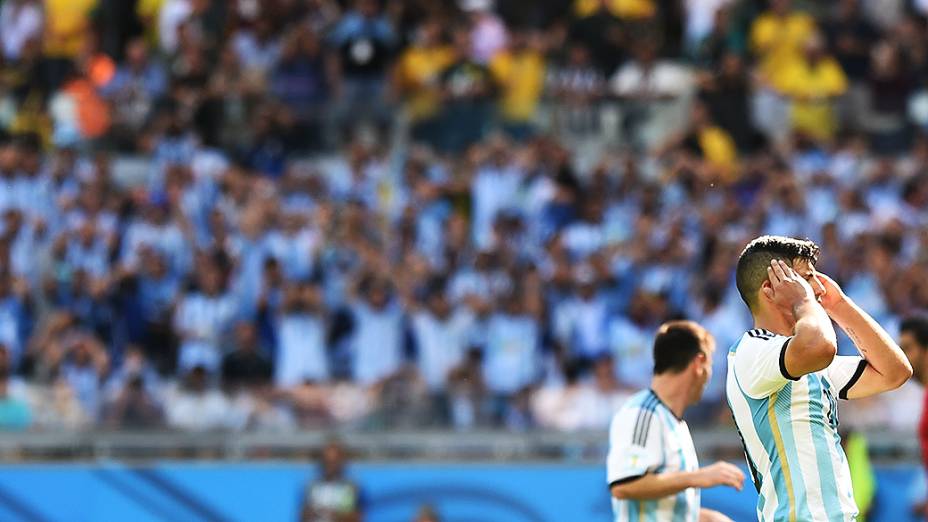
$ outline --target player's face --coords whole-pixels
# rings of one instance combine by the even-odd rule
[[[696,381],[697,382],[695,403],[696,402],[701,399],[704,392],[712,376],[713,370],[713,353],[710,349],[702,352],[704,357],[699,357],[698,373]]]
[[[826,290],[825,288],[815,275],[817,273],[813,264],[806,260],[797,260],[792,263],[792,268],[809,283],[817,299],[820,301]]]

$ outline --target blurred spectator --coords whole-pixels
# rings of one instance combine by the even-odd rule
[[[329,35],[329,43],[337,54],[339,75],[336,84],[336,122],[342,132],[349,121],[372,121],[383,128],[387,126],[385,81],[389,59],[394,51],[396,36],[391,22],[382,12],[377,0],[355,0],[353,9],[344,15]]]
[[[862,109],[866,107],[866,93],[865,85],[870,67],[870,53],[880,34],[862,11],[859,0],[841,0],[836,7],[834,15],[826,21],[823,28],[828,41],[828,45],[848,78],[849,88],[847,95],[842,103],[842,123],[853,129],[861,129],[866,114]]]
[[[721,59],[718,71],[705,73],[699,78],[700,98],[706,105],[712,120],[728,133],[735,142],[739,152],[755,152],[764,145],[763,139],[755,128],[750,115],[750,104],[751,90],[747,71],[741,58],[733,53],[726,53]]]
[[[21,431],[30,427],[33,414],[27,402],[21,398],[11,395],[9,377],[8,375],[0,375],[0,429],[7,431]]]
[[[355,382],[368,385],[387,378],[399,371],[405,357],[407,340],[404,315],[402,310],[394,298],[391,286],[388,281],[374,276],[367,276],[359,282],[357,293],[358,297],[350,305],[352,329],[348,343],[351,356],[352,377]]]
[[[86,336],[82,336],[65,344],[65,352],[61,361],[60,371],[63,379],[73,391],[86,414],[95,420],[99,418],[103,404],[102,389],[102,382],[109,369],[109,358],[104,346],[94,339]]]
[[[278,386],[286,388],[307,381],[326,382],[330,375],[326,337],[324,310],[319,289],[310,285],[294,286],[285,289],[283,301],[278,317],[272,319],[276,322],[277,348],[275,366],[275,382]]]
[[[871,47],[869,74],[867,79],[870,95],[865,106],[869,108],[863,128],[871,135],[872,148],[877,152],[886,154],[902,152],[910,143],[909,134],[909,125],[906,120],[907,102],[916,82],[910,63],[905,62],[905,57],[897,46],[890,42],[882,41]]]
[[[590,267],[581,265],[576,271],[573,295],[562,301],[554,308],[552,321],[554,334],[565,355],[585,365],[606,352],[608,344],[606,335],[609,312],[608,303],[601,292],[597,291],[595,275]]]
[[[179,351],[178,367],[184,370],[199,366],[213,372],[219,369],[221,354],[221,343],[225,340],[231,326],[236,310],[233,296],[224,289],[223,275],[220,268],[213,263],[199,267],[197,280],[199,285],[197,290],[181,298],[174,316],[174,326],[181,339]]]
[[[504,415],[510,408],[506,401],[507,397],[517,392],[524,387],[534,383],[539,376],[541,357],[541,334],[537,319],[529,313],[521,295],[515,291],[503,298],[499,308],[491,314],[486,323],[486,344],[484,348],[484,379],[488,391],[494,395],[494,411],[496,415]]]
[[[439,149],[444,152],[459,153],[482,138],[490,120],[491,114],[490,98],[493,92],[493,85],[490,73],[486,66],[473,60],[469,54],[472,36],[466,30],[458,29],[453,34],[454,51],[453,58],[440,77],[444,106],[441,117],[441,138]]]
[[[471,45],[470,56],[475,62],[485,65],[500,51],[506,46],[508,38],[506,26],[498,15],[493,11],[495,0],[461,0],[459,4],[461,8],[470,18],[470,41]]]
[[[103,87],[102,92],[114,108],[113,117],[114,132],[119,134],[114,138],[120,141],[139,134],[149,119],[155,106],[167,90],[167,80],[163,66],[150,58],[144,40],[134,39],[127,44],[125,64],[117,68],[113,79]],[[134,147],[134,143],[123,141],[123,147],[130,148]]]
[[[397,89],[406,99],[406,111],[411,120],[411,137],[418,142],[428,143],[433,146],[438,145],[437,135],[440,131],[439,118],[442,98],[441,81],[441,74],[451,63],[454,58],[454,51],[443,39],[443,32],[440,20],[427,20],[419,29],[413,42],[399,58],[396,68],[395,80]]]
[[[265,77],[270,69],[278,62],[281,50],[281,41],[274,33],[275,32],[270,20],[261,15],[254,23],[253,27],[245,28],[238,31],[231,43],[237,54],[241,64],[245,69],[246,74],[251,74],[261,77]]]
[[[158,405],[145,389],[143,377],[139,375],[132,375],[120,390],[118,395],[110,406],[107,416],[107,423],[114,428],[134,430],[139,429],[150,429],[160,427],[162,420],[162,414]]]
[[[674,167],[680,175],[694,175],[706,182],[729,184],[737,180],[739,174],[738,153],[734,140],[730,134],[712,122],[706,106],[696,102],[692,107],[689,129],[674,137],[658,150],[662,153],[669,150],[679,151],[679,156],[673,160],[677,163]]]
[[[802,47],[814,33],[816,26],[815,21],[807,14],[793,9],[791,0],[769,0],[769,9],[756,18],[751,25],[750,34],[750,48],[758,60],[758,73],[761,86],[757,94],[754,119],[759,128],[772,138],[779,140],[785,139],[788,126],[788,108],[778,97],[776,90],[778,81],[793,64],[800,59]]]
[[[3,55],[7,60],[14,61],[19,59],[25,46],[40,36],[43,26],[43,16],[41,3],[37,0],[11,0],[3,3],[0,7],[0,38],[2,41]]]
[[[56,87],[62,83],[71,64],[69,60],[75,59],[85,47],[88,39],[94,37],[91,27],[91,15],[99,0],[47,0],[44,4],[44,12],[45,16],[43,41],[44,47],[44,54],[48,61],[49,75],[48,85]]]
[[[303,27],[288,34],[280,52],[280,58],[270,73],[270,90],[289,112],[289,117],[293,119],[293,127],[291,131],[294,148],[312,150],[321,147],[325,141],[323,135],[327,119],[326,101],[333,87],[331,61],[325,58],[320,37],[313,30]]]
[[[651,147],[669,132],[671,115],[677,108],[676,103],[690,92],[692,79],[690,72],[679,64],[664,60],[659,60],[656,42],[646,40],[635,43],[634,57],[619,68],[609,81],[613,94],[626,102],[623,111],[623,135],[636,147]]]
[[[792,130],[805,134],[817,140],[826,142],[834,136],[838,122],[833,108],[835,99],[847,90],[847,79],[838,62],[826,53],[825,43],[820,34],[814,33],[803,44],[803,52],[801,57],[795,57],[788,65],[784,65],[774,81],[776,86],[791,102],[790,118]]]
[[[224,383],[232,387],[246,386],[251,387],[266,385],[271,382],[273,367],[259,349],[257,332],[253,324],[246,322],[238,322],[234,328],[235,349],[223,357],[221,368],[221,376]]]
[[[174,389],[167,391],[165,399],[165,419],[168,426],[174,429],[197,432],[215,430],[228,427],[230,423],[231,406],[228,400],[220,390],[210,384],[207,368],[201,365],[196,365],[186,373],[181,384]]]
[[[545,71],[545,60],[538,35],[526,32],[516,32],[511,35],[508,47],[495,54],[489,63],[489,69],[499,90],[499,102],[498,109],[503,128],[514,140],[525,140],[533,134],[532,118],[536,114],[544,83]]]
[[[596,109],[605,92],[605,76],[592,63],[589,49],[581,44],[575,44],[570,47],[565,62],[548,67],[547,84],[547,96],[562,106],[554,126],[562,131],[580,135],[596,133],[600,128],[599,113]]]
[[[49,388],[38,392],[34,417],[34,423],[36,427],[53,432],[58,431],[80,431],[94,426],[95,420],[76,395],[76,390],[66,378],[59,378],[53,382]]]
[[[656,328],[662,319],[661,307],[665,304],[662,297],[639,290],[632,299],[627,310],[627,316],[616,316],[611,319],[609,325],[609,343],[616,367],[616,372],[621,385],[639,389],[647,386],[653,370],[652,366],[650,349]]]
[[[333,441],[323,447],[318,478],[308,484],[303,494],[300,519],[303,522],[357,522],[363,519],[364,501],[363,492],[357,484],[346,477],[344,469],[345,465],[345,449],[337,442]]]

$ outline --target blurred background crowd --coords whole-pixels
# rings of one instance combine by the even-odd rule
[[[20,430],[124,429],[273,430],[342,426],[364,429],[410,428],[604,429],[623,398],[650,383],[652,334],[664,319],[687,317],[706,325],[723,353],[751,324],[733,283],[733,264],[745,242],[762,233],[811,237],[823,247],[819,269],[837,279],[849,295],[893,331],[901,317],[928,306],[928,3],[921,0],[459,0],[0,0],[0,428]],[[913,426],[909,389],[841,410],[850,426]],[[718,356],[709,391],[690,421],[696,424],[728,423],[723,397],[726,357]]]

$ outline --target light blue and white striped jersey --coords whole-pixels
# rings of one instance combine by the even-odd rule
[[[785,366],[785,350],[790,338],[760,328],[745,333],[730,349],[726,391],[729,404],[743,442],[752,477],[759,494],[757,512],[759,522],[846,522],[855,520],[858,512],[853,496],[849,467],[838,432],[837,399],[846,399],[848,390],[857,382],[867,363],[861,357],[837,356],[828,368],[796,378],[789,375]]]
[[[610,426],[610,445],[607,460],[607,480],[610,487],[637,479],[649,473],[692,471],[698,470],[698,462],[691,436],[686,422],[678,418],[660,400],[652,390],[643,390],[632,396],[614,416]],[[700,509],[700,494],[698,489],[691,488],[661,499],[644,501],[611,499],[615,522],[659,521],[664,522],[697,522]]]

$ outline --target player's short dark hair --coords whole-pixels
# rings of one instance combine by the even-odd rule
[[[655,375],[666,373],[679,373],[685,369],[699,353],[711,353],[715,349],[714,339],[707,330],[695,322],[687,320],[676,320],[664,323],[659,329],[655,338],[653,350]]]
[[[907,317],[900,323],[900,333],[910,333],[915,339],[917,343],[922,350],[928,349],[928,315],[919,314]]]
[[[778,236],[765,235],[755,239],[748,244],[742,252],[737,263],[736,276],[736,284],[742,298],[751,310],[755,309],[757,302],[757,292],[768,277],[767,268],[773,259],[780,259],[791,262],[798,260],[805,260],[813,264],[817,262],[819,254],[819,246],[810,240]]]

